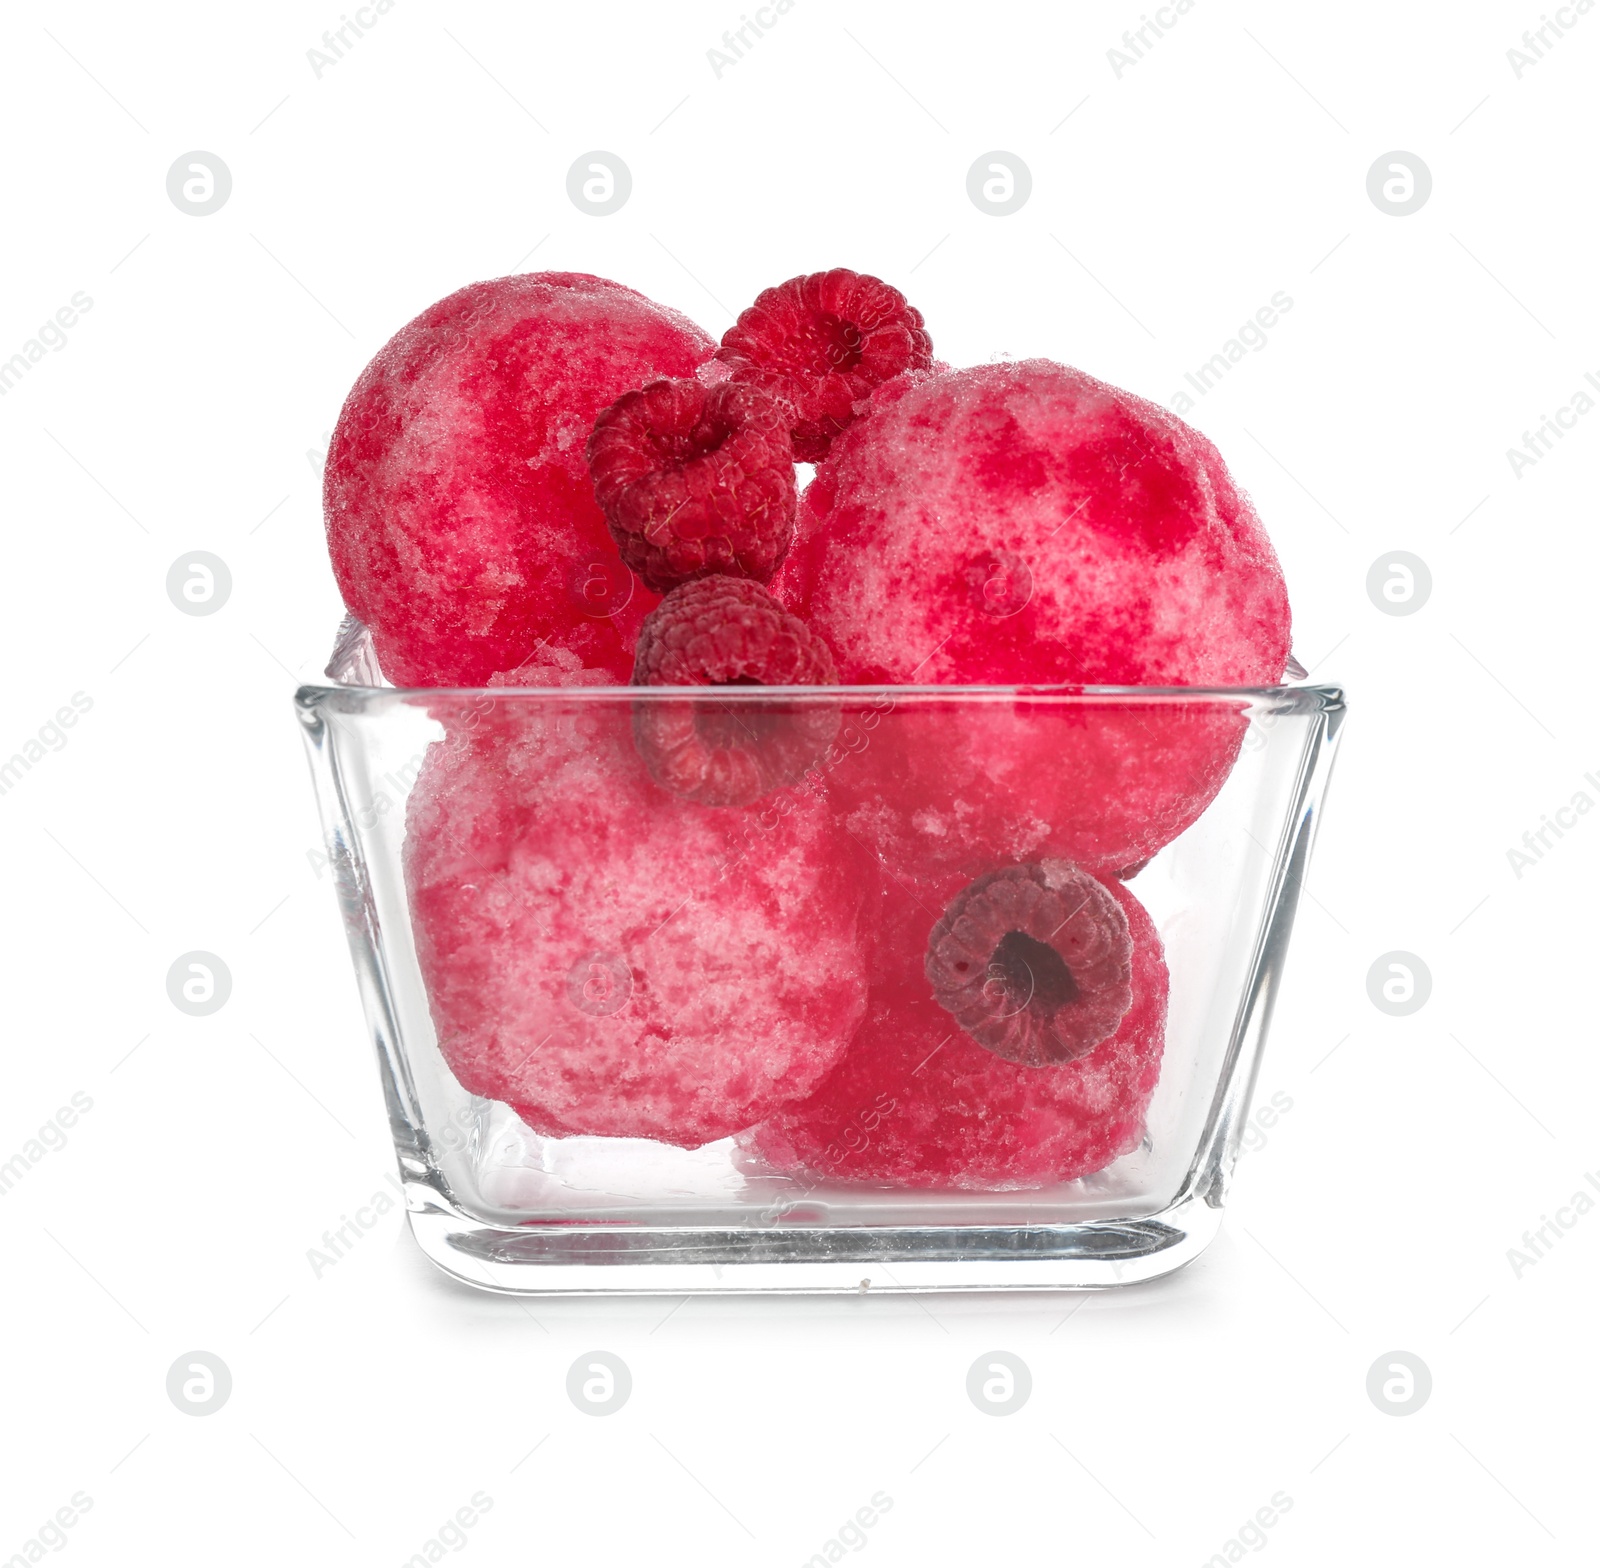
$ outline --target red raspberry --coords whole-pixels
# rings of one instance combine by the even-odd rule
[[[625,394],[597,417],[586,451],[597,500],[627,565],[657,593],[710,573],[727,573],[764,582],[771,577],[792,542],[796,504],[796,478],[789,450],[785,409],[760,389],[728,382],[709,387],[694,379],[660,380]]]
[[[924,968],[936,999],[976,1042],[1005,1060],[1034,1068],[1067,1062],[1084,1055],[1115,1033],[1132,1001],[1130,937],[1127,916],[1105,885],[1064,861],[1047,861],[994,871],[970,884],[957,895],[930,935]]]
[[[832,438],[849,424],[874,388],[909,369],[927,369],[932,363],[931,343],[920,314],[897,289],[874,277],[839,268],[796,278],[763,291],[722,338],[717,357],[731,368],[736,381],[760,386],[789,401],[791,411],[794,460],[814,463],[827,455]]]
[[[639,703],[634,714],[634,737],[654,781],[669,792],[704,805],[746,805],[780,787],[796,782],[831,743],[840,723],[837,707],[828,701],[767,699],[751,702],[704,701]],[[634,685],[794,686],[834,684],[835,666],[827,646],[756,583],[735,577],[711,576],[686,583],[670,592],[642,624],[636,652]]]

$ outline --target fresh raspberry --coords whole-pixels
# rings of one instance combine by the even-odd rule
[[[597,500],[627,565],[657,593],[710,573],[727,573],[764,582],[771,577],[792,542],[797,489],[783,406],[760,389],[728,382],[709,387],[694,379],[662,379],[625,394],[597,417],[586,451]]]
[[[832,438],[849,424],[873,389],[909,369],[926,369],[932,364],[931,343],[920,314],[897,289],[874,277],[839,268],[796,278],[763,291],[722,338],[717,357],[732,368],[736,381],[758,385],[787,400],[791,409],[794,460],[816,463],[827,455]]]
[[[831,743],[841,722],[837,706],[829,701],[762,699],[758,701],[648,701],[635,706],[634,731],[638,748],[654,781],[673,794],[703,805],[745,805],[799,779]],[[786,686],[834,684],[836,671],[828,647],[756,583],[735,577],[712,576],[685,583],[667,595],[641,626],[633,680],[636,686]]]
[[[636,651],[633,681],[637,685],[827,685],[835,682],[835,666],[829,649],[801,620],[785,610],[761,585],[738,577],[714,575],[683,584],[668,594],[642,624]]]
[[[936,1000],[952,1015],[972,1039],[1005,1060],[1034,1068],[1073,1061],[1115,1033],[1132,1000],[1130,939],[1127,916],[1108,890],[1095,878],[1063,861],[1047,861],[994,871],[969,884],[956,896],[930,935],[924,968]]]

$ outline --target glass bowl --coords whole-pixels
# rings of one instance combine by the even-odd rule
[[[497,1292],[684,1292],[1092,1288],[1151,1280],[1193,1259],[1219,1229],[1345,707],[1339,689],[491,686],[477,691],[387,687],[362,627],[347,622],[325,683],[296,693],[335,882],[382,1083],[414,1237],[448,1275]],[[953,943],[977,941],[971,984],[952,992]],[[1064,911],[1056,938],[1036,909]]]

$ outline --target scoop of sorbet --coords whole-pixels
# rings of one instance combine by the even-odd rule
[[[771,590],[833,648],[842,681],[862,684],[1225,686],[1276,684],[1289,658],[1289,610],[1282,576],[1265,532],[1209,441],[1163,409],[1063,365],[1034,360],[903,377],[879,390],[872,411],[840,434],[801,501],[799,537]],[[1152,856],[1195,821],[1226,780],[1245,733],[1240,703],[1141,696],[1061,700],[1041,695],[947,711],[904,701],[864,755],[842,761],[831,781],[856,833],[896,876],[931,879],[1046,853],[1111,871]]]
[[[583,452],[597,413],[624,392],[657,377],[691,376],[715,346],[690,320],[621,285],[578,273],[534,273],[469,285],[429,308],[392,338],[365,369],[346,400],[330,444],[324,479],[324,511],[335,576],[348,608],[370,627],[382,670],[400,685],[480,685],[553,645],[625,683],[639,622],[657,600],[623,565],[596,500]]]
[[[866,983],[859,915],[863,887],[851,841],[835,828],[823,797],[801,786],[749,810],[684,801],[654,784],[634,747],[628,704],[560,699],[442,698],[432,706],[447,738],[431,747],[407,807],[405,867],[417,952],[443,1059],[468,1091],[507,1103],[539,1134],[648,1138],[692,1148],[735,1132],[810,1090],[842,1054],[863,1012]],[[529,671],[528,685],[590,685],[589,673],[553,666]]]
[[[1051,361],[1030,360],[910,376],[880,391],[873,411],[841,434],[803,499],[799,538],[772,589],[833,648],[842,680],[859,683],[1261,685],[1281,680],[1289,654],[1289,610],[1281,570],[1255,513],[1204,436],[1156,405]]]
[[[1036,919],[1044,905],[1067,896],[1070,910],[1087,885],[1078,870],[1057,861],[991,872],[940,910],[888,882],[865,1019],[844,1057],[804,1102],[778,1110],[744,1139],[767,1167],[819,1181],[970,1190],[1014,1190],[1047,1186],[1099,1171],[1138,1146],[1161,1070],[1169,979],[1160,940],[1148,915],[1126,886],[1097,883],[1083,931],[1064,935]],[[1067,1044],[1065,1051],[1014,1049],[1029,1039]],[[974,964],[970,996],[961,997],[963,960]],[[1015,904],[1018,888],[1035,895],[1026,909]],[[954,927],[969,941],[951,944]]]

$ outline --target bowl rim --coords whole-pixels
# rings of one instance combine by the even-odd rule
[[[301,707],[318,706],[332,699],[364,705],[470,704],[484,701],[599,706],[610,704],[646,705],[679,702],[843,704],[852,709],[890,709],[904,702],[917,706],[987,703],[1098,707],[1134,704],[1150,706],[1263,706],[1278,714],[1331,712],[1347,706],[1343,686],[1320,683],[1255,687],[1068,685],[804,685],[749,686],[667,685],[416,687],[376,686],[329,681],[301,684],[295,698]]]
[[[1278,714],[1329,712],[1345,708],[1345,693],[1340,685],[1303,680],[1260,686],[1192,685],[1151,686],[1077,683],[1012,683],[1008,684],[878,683],[811,685],[594,685],[395,686],[341,678],[344,671],[381,674],[372,645],[370,629],[347,612],[322,681],[301,683],[296,693],[296,705],[305,710],[336,699],[349,704],[494,701],[512,699],[546,704],[562,700],[582,704],[670,702],[692,697],[698,701],[836,703],[873,707],[909,700],[920,706],[946,702],[1030,702],[1100,706],[1116,704],[1268,704]],[[1301,665],[1293,664],[1291,674],[1304,675]]]

